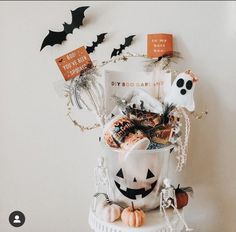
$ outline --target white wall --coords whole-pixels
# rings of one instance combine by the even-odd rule
[[[97,140],[99,130],[88,133],[82,133],[66,118],[66,107],[64,98],[59,98],[54,88],[54,84],[63,78],[54,62],[55,58],[93,40],[99,32],[110,32],[106,43],[98,48],[94,59],[107,59],[115,45],[120,43],[126,35],[137,34],[136,43],[128,50],[142,53],[146,52],[145,34],[163,32],[175,34],[175,50],[180,51],[185,58],[177,65],[179,72],[190,67],[201,78],[196,90],[196,102],[198,111],[209,109],[209,115],[204,120],[192,122],[189,163],[179,179],[183,185],[190,185],[194,187],[195,195],[187,209],[187,221],[199,232],[236,232],[235,210],[235,198],[236,190],[235,177],[236,147],[235,143],[236,133],[235,115],[236,111],[235,96],[236,77],[235,73],[236,51],[236,35],[235,4],[228,2],[34,2],[0,2],[0,31],[1,71],[0,99],[0,231],[6,232],[15,230],[8,222],[9,213],[18,209],[26,214],[26,223],[17,231],[32,232],[52,231],[63,232],[90,231],[87,221],[88,208],[93,190],[93,171],[99,151]],[[85,5],[91,6],[86,13],[86,27],[74,31],[73,35],[69,35],[66,42],[61,46],[47,47],[40,53],[39,49],[48,29],[61,30],[63,21],[70,22],[70,10]],[[85,120],[87,115],[83,114],[81,121]]]

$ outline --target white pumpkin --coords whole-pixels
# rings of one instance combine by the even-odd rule
[[[106,222],[112,223],[113,222],[120,218],[121,214],[121,207],[118,205],[114,203],[110,202],[108,198],[106,197],[107,195],[106,196],[105,196],[106,198],[105,200],[101,200],[97,203],[96,210],[96,215],[102,220]]]

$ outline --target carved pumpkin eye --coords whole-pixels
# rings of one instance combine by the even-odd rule
[[[120,169],[116,175],[117,176],[121,178],[124,178],[122,169]]]
[[[147,179],[154,177],[154,174],[148,169],[146,180]]]

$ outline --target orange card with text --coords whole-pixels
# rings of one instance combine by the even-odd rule
[[[147,37],[147,56],[150,58],[157,58],[166,55],[173,55],[173,38],[172,34],[148,34]]]
[[[66,81],[80,75],[81,71],[85,70],[86,69],[93,64],[92,63],[92,62],[84,46],[83,46],[64,55],[60,57],[55,60],[58,66]]]

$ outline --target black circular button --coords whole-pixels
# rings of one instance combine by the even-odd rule
[[[185,89],[181,89],[180,93],[183,95],[185,95],[187,91]]]
[[[191,89],[193,84],[191,80],[190,80],[186,82],[186,87],[189,91]]]
[[[17,227],[18,227],[22,226],[25,222],[25,217],[23,213],[19,211],[15,211],[11,213],[9,217],[9,222],[12,226]]]
[[[184,81],[181,77],[176,83],[177,87],[181,88],[182,86],[183,88],[184,82]]]

